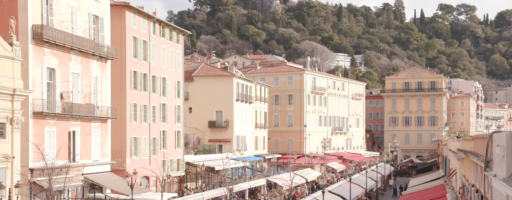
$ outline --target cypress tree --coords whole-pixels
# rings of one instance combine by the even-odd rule
[[[341,22],[343,18],[343,7],[341,3],[340,4],[339,8],[338,6],[337,16],[338,22]]]
[[[349,74],[348,70],[350,69],[345,68],[343,72],[343,77],[348,78],[349,78]]]
[[[416,13],[416,9],[414,9],[414,19],[413,23],[416,27],[417,25],[417,20]]]
[[[425,21],[425,16],[423,10],[424,9],[421,9],[420,14],[420,25],[422,25]]]
[[[489,25],[489,16],[487,12],[486,17],[486,25]]]
[[[350,67],[353,68],[357,68],[358,66],[357,62],[354,55],[352,53],[350,61]]]

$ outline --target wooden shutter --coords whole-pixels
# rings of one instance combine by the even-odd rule
[[[136,144],[137,148],[136,150],[137,154],[137,157],[141,157],[142,155],[141,156],[142,150],[142,144],[143,146],[142,141],[142,139],[138,137],[136,138],[137,146]]]
[[[136,142],[135,137],[132,137],[131,140],[131,156],[132,158],[136,157]]]
[[[61,71],[59,69],[55,69],[55,79],[54,77],[55,85],[55,112],[60,113],[61,111],[60,100],[61,84],[60,77]]]
[[[138,91],[142,91],[142,76],[143,76],[142,72],[137,72],[137,89]]]
[[[54,27],[54,12],[55,14],[54,7],[54,0],[48,0],[48,12],[47,10],[48,18],[48,24],[50,27]]]
[[[171,49],[170,51],[169,60],[169,68],[170,70],[174,70],[174,66],[173,66],[175,61],[174,54],[174,50]]]
[[[181,163],[180,171],[185,171],[185,169],[186,165],[184,164],[186,164],[184,159],[180,159],[181,161],[180,165]]]
[[[165,95],[166,97],[170,97],[170,82],[166,77],[166,88]]]
[[[43,66],[42,69],[42,88],[42,99],[45,100],[46,100],[46,102],[42,102],[43,104],[43,108],[46,113],[48,111],[48,107],[47,105],[51,99],[47,99],[47,76],[48,78],[47,71],[47,67]]]
[[[176,71],[179,71],[177,72],[181,71],[181,63],[182,65],[181,58],[182,60],[181,56],[181,52],[177,51],[176,54]]]
[[[93,40],[94,38],[95,40],[94,35],[94,30],[93,26],[94,28],[93,22],[94,24],[94,15],[91,13],[89,13],[89,39]]]
[[[80,161],[81,147],[80,138],[81,140],[80,135],[80,130],[76,130],[74,131],[75,147],[75,156],[76,162],[79,162]]]
[[[100,44],[105,44],[105,40],[104,25],[104,19],[103,17],[99,17],[99,38]]]
[[[173,170],[174,172],[178,171],[178,159],[174,159],[173,162]]]

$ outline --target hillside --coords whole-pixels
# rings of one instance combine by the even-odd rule
[[[195,8],[174,13],[169,10],[167,20],[193,32],[186,40],[186,54],[195,52],[205,55],[214,51],[219,58],[232,53],[244,54],[249,53],[258,54],[269,53],[277,55],[285,55],[288,60],[296,62],[308,56],[316,57],[324,61],[330,59],[332,53],[363,54],[366,67],[370,68],[365,73],[353,66],[348,73],[339,68],[335,69],[353,78],[367,82],[369,88],[381,88],[383,76],[410,67],[418,67],[429,68],[454,78],[475,79],[492,84],[488,79],[496,79],[502,82],[512,78],[512,9],[503,10],[491,19],[487,13],[481,18],[475,15],[477,8],[472,5],[464,4],[452,5],[439,3],[437,12],[427,16],[421,9],[417,10],[418,16],[405,16],[403,0],[395,0],[393,4],[385,3],[377,7],[331,4],[307,0],[298,2],[282,0],[276,6],[273,0],[193,0]],[[319,61],[318,66],[322,68],[323,63]]]

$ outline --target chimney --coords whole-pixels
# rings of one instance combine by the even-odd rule
[[[138,7],[140,9],[144,10],[145,12],[145,7],[143,6],[135,6]]]
[[[221,66],[221,62],[217,62],[217,68],[219,68],[220,70]]]
[[[261,67],[258,62],[257,64],[256,62],[256,70],[259,70]]]
[[[155,11],[153,13],[154,16],[157,17],[158,17],[157,13],[158,15],[157,10],[155,7]]]
[[[310,56],[308,56],[306,62],[306,66],[307,70],[310,70],[310,59],[311,61]]]
[[[318,70],[317,65],[314,66],[314,71],[317,72]]]
[[[232,73],[234,73],[235,69],[234,71],[235,67],[236,66],[233,66],[229,65],[228,67],[228,71]]]

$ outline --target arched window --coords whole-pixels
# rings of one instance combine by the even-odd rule
[[[147,177],[142,177],[141,180],[141,186],[145,188],[149,188],[149,178]]]

